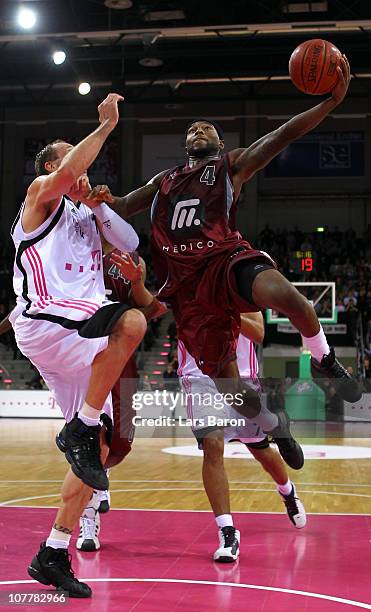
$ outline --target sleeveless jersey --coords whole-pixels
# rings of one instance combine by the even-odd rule
[[[21,220],[24,207],[23,203],[12,228],[11,233],[16,249],[13,284],[17,299],[17,305],[11,316],[12,324],[22,312],[26,317],[54,320],[58,322],[59,318],[75,321],[81,321],[90,317],[96,312],[105,300],[105,290],[103,278],[101,241],[94,215],[88,207],[82,204],[75,205],[68,197],[63,196],[58,206],[48,218],[33,232],[27,233],[23,231]]]
[[[241,334],[240,334],[238,339],[236,352],[237,356],[237,364],[241,377],[246,378],[257,379],[259,367],[254,345],[250,340]],[[178,361],[179,365],[177,373],[179,377],[207,377],[197,366],[194,359],[187,350],[182,341],[178,339]]]
[[[234,241],[238,247],[239,234],[233,231],[235,226],[236,204],[228,155],[208,161],[193,167],[179,166],[169,171],[162,180],[158,191],[153,201],[151,211],[152,233],[151,239],[153,262],[158,282],[165,285],[161,295],[172,295],[179,285],[206,266],[208,258],[232,249]]]

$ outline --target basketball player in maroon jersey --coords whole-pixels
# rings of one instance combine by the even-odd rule
[[[279,271],[268,254],[256,250],[235,231],[236,205],[242,186],[291,143],[316,127],[344,100],[350,81],[350,67],[344,55],[338,70],[338,81],[330,96],[319,104],[293,118],[246,149],[239,148],[223,155],[224,144],[221,129],[215,122],[207,120],[193,121],[186,131],[187,164],[159,173],[146,185],[123,197],[113,197],[106,186],[97,186],[90,194],[91,200],[108,202],[121,216],[128,217],[152,206],[152,254],[156,273],[163,283],[158,298],[172,306],[177,325],[178,336],[203,372],[213,378],[220,392],[235,390],[243,393],[246,399],[242,407],[235,407],[274,438],[284,459],[292,467],[298,469],[303,465],[303,451],[290,434],[287,416],[284,410],[274,414],[261,407],[259,398],[241,382],[236,362],[236,343],[240,329],[240,313],[271,308],[285,314],[302,335],[305,345],[311,350],[313,376],[332,378],[341,397],[353,403],[361,397],[360,387],[356,381],[336,359],[333,348],[329,346],[313,307]]]

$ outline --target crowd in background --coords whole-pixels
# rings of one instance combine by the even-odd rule
[[[297,226],[292,230],[274,230],[267,225],[260,233],[255,246],[268,252],[275,260],[280,271],[292,281],[332,281],[336,283],[336,308],[338,312],[346,312],[350,329],[354,330],[357,319],[361,315],[367,355],[371,355],[371,225],[370,223],[362,236],[357,236],[352,229],[342,232],[336,226],[333,230],[325,227],[323,232],[304,233]],[[313,270],[309,272],[301,272],[296,263],[294,254],[298,252],[304,253],[310,252],[313,260]],[[317,308],[317,315],[327,314],[329,306],[328,301],[324,300]]]

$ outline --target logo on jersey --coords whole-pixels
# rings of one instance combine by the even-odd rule
[[[171,228],[173,231],[177,229],[189,228],[192,226],[198,226],[201,224],[201,220],[195,216],[197,212],[197,208],[200,204],[200,199],[190,199],[186,200],[178,201],[174,209],[172,218],[171,223]]]
[[[71,211],[73,218],[74,227],[76,234],[79,234],[81,238],[85,239],[85,235],[78,220],[78,215],[77,211],[73,208],[72,207]]]

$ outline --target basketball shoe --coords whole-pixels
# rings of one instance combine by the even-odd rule
[[[305,509],[302,502],[298,497],[296,491],[295,485],[293,483],[291,492],[287,495],[280,494],[286,507],[286,511],[288,516],[290,520],[297,529],[301,529],[305,526],[307,521]]]
[[[342,365],[336,358],[334,348],[331,346],[329,355],[324,355],[320,362],[312,357],[311,360],[311,368],[313,378],[327,378],[331,380],[336,390],[343,400],[353,403],[361,399],[362,395],[362,390],[360,385],[357,381]]]
[[[110,509],[110,494],[108,490],[104,490],[106,491],[98,491],[97,493],[99,497],[100,503],[98,509],[99,514],[103,514],[107,513]]]
[[[298,470],[302,468],[304,464],[304,455],[301,447],[291,434],[290,427],[289,418],[284,410],[278,410],[275,414],[277,415],[279,422],[278,426],[273,430],[267,433],[277,445],[281,456],[289,467]]]
[[[100,549],[100,542],[98,537],[100,532],[100,517],[99,512],[96,512],[94,517],[91,518],[87,516],[80,517],[80,525],[79,538],[77,539],[76,546],[77,549],[86,552],[91,552],[96,551]]]
[[[56,443],[59,449],[64,452],[74,474],[79,478],[87,485],[95,489],[102,490],[107,490],[109,487],[109,481],[100,459],[100,425],[96,426],[87,426],[76,416],[62,428],[61,432],[56,437]]]
[[[40,545],[40,549],[33,559],[28,569],[28,573],[32,578],[45,585],[51,585],[56,586],[57,590],[65,592],[69,597],[80,598],[86,598],[91,597],[92,592],[89,586],[75,578],[71,565],[71,556],[66,549],[55,549],[48,546],[44,542]]]
[[[215,552],[213,556],[214,561],[222,563],[232,563],[237,560],[240,550],[240,531],[236,529],[232,526],[227,526],[222,528],[218,530],[219,544],[219,548]]]

